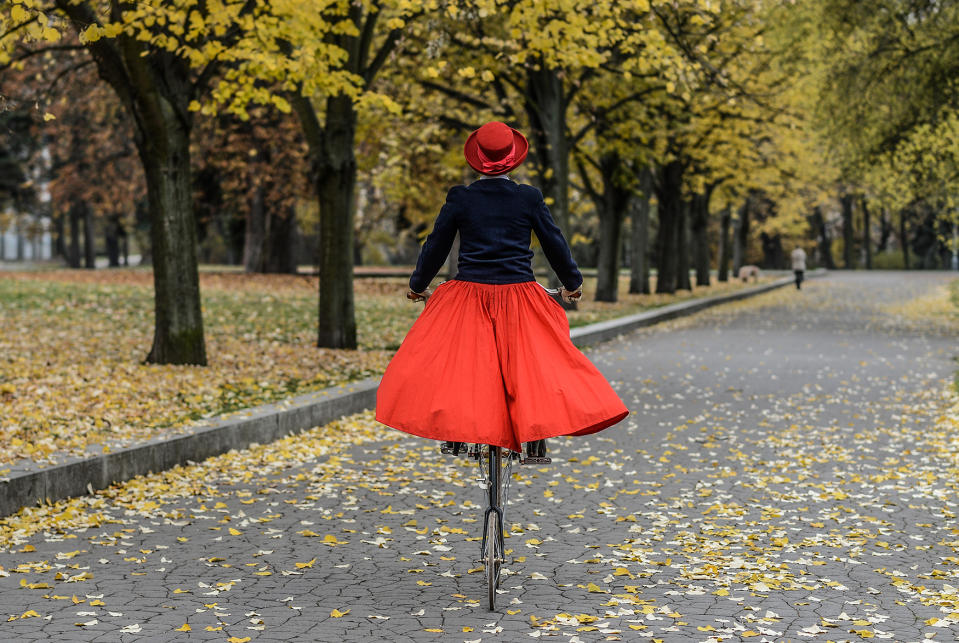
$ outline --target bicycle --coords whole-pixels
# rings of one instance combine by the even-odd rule
[[[536,464],[549,464],[553,461],[547,456],[527,456],[499,446],[484,444],[472,444],[466,447],[466,443],[444,442],[441,448],[442,453],[457,456],[462,452],[469,458],[476,460],[483,477],[478,480],[485,489],[487,504],[484,513],[484,524],[480,550],[480,561],[484,566],[487,589],[487,604],[490,611],[495,610],[495,601],[505,558],[505,542],[506,528],[505,513],[508,501],[513,462],[518,461],[521,465]],[[415,293],[411,292],[406,295],[412,301],[426,301],[431,293]],[[552,297],[562,296],[562,290],[543,288]],[[578,299],[582,292],[570,293],[570,299]]]

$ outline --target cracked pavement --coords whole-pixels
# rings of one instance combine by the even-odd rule
[[[139,479],[89,497],[27,511],[3,521],[0,584],[0,639],[90,641],[517,641],[538,638],[574,643],[608,640],[701,641],[850,640],[947,641],[959,635],[959,528],[956,493],[959,453],[955,399],[946,395],[959,348],[954,330],[901,311],[956,277],[945,273],[856,273],[809,281],[801,292],[787,288],[619,338],[588,351],[634,413],[620,425],[586,438],[551,440],[552,466],[513,468],[507,549],[512,551],[496,612],[488,612],[478,554],[483,500],[474,464],[440,455],[434,443],[377,426],[368,413],[285,440]]]

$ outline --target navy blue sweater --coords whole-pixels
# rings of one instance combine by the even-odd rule
[[[410,280],[410,290],[423,292],[443,265],[451,249],[456,233],[460,234],[457,280],[491,284],[507,284],[534,281],[531,261],[534,253],[530,250],[531,232],[535,233],[550,264],[567,290],[574,291],[580,287],[583,280],[566,241],[552,217],[540,191],[531,186],[500,178],[479,179],[468,186],[456,186],[449,190],[446,201],[420,253],[415,270]]]

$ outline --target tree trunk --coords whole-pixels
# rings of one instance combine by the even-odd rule
[[[887,209],[884,206],[880,211],[880,238],[876,248],[877,253],[887,252],[889,239],[892,233],[892,223]]]
[[[118,227],[119,249],[123,267],[129,267],[129,241],[128,234],[125,227],[122,223],[118,223]]]
[[[702,193],[694,195],[691,205],[692,218],[691,223],[691,230],[693,238],[694,258],[694,267],[696,274],[696,286],[710,286],[710,265],[708,231],[709,205],[712,190],[712,186],[707,186],[706,190]]]
[[[111,214],[108,218],[104,231],[105,235],[105,245],[108,262],[109,267],[120,267],[120,254],[119,231],[120,227],[118,214]]]
[[[81,201],[74,201],[71,205],[69,211],[70,233],[70,241],[68,257],[68,266],[75,269],[80,268],[80,224],[85,206]]]
[[[599,163],[603,184],[603,192],[597,200],[597,211],[600,219],[599,242],[599,250],[597,264],[597,283],[595,301],[614,302],[618,301],[620,253],[622,245],[622,229],[627,207],[629,206],[630,192],[622,188],[617,182],[622,162],[616,153],[604,154]]]
[[[720,225],[720,242],[717,281],[724,282],[728,281],[730,262],[730,248],[731,207],[727,205],[723,210],[721,214]]]
[[[782,269],[786,267],[785,253],[782,244],[781,235],[777,233],[771,235],[766,232],[762,232],[760,236],[762,245],[763,255],[763,268],[768,269]]]
[[[861,198],[861,205],[863,213],[863,243],[865,263],[865,267],[868,271],[872,269],[871,233],[870,210],[869,212],[866,197]]]
[[[25,261],[23,225],[23,215],[18,215],[15,220],[16,257],[17,261]]]
[[[264,190],[262,186],[258,186],[251,195],[247,211],[243,255],[243,262],[245,273],[257,273],[263,271],[263,251],[266,235],[266,210],[264,202]]]
[[[635,294],[650,294],[649,275],[649,254],[648,250],[650,203],[650,199],[652,192],[652,172],[646,167],[640,174],[639,181],[639,194],[631,200],[632,234],[630,269],[630,281],[629,292]]]
[[[84,204],[83,217],[83,235],[84,257],[84,268],[89,269],[95,269],[95,240],[93,230],[93,216],[92,209],[88,204]]]
[[[735,224],[734,244],[733,253],[733,270],[734,276],[738,276],[740,270],[746,262],[746,254],[748,247],[752,194],[745,200],[739,211],[739,216]]]
[[[614,302],[618,301],[618,286],[619,266],[622,226],[624,213],[623,208],[609,210],[600,218],[599,233],[599,249],[597,263],[597,283],[595,297],[596,301]]]
[[[527,91],[523,105],[530,122],[531,149],[537,171],[539,184],[553,217],[566,239],[570,237],[569,190],[569,149],[566,134],[566,117],[567,105],[559,70],[550,68],[543,61],[536,69],[526,68]],[[559,286],[559,280],[551,270],[549,284],[554,287]],[[563,301],[562,306],[568,310],[574,310],[578,307],[575,302],[567,304]]]
[[[116,37],[91,40],[85,44],[102,78],[111,85],[135,124],[135,142],[146,178],[154,281],[155,329],[153,344],[146,358],[149,363],[206,365],[197,260],[195,217],[193,207],[189,141],[193,118],[189,106],[197,89],[192,83],[189,63],[175,53],[161,48],[150,48],[132,35],[122,33]],[[55,0],[55,4],[74,24],[78,32],[96,20],[89,4]],[[111,3],[114,12],[123,12],[119,3]]]
[[[910,269],[909,241],[907,229],[907,220],[908,210],[904,208],[900,211],[899,224],[899,238],[903,256],[903,265],[904,269]]]
[[[264,270],[269,273],[286,274],[295,274],[297,270],[297,230],[296,211],[294,206],[290,206],[286,213],[271,211],[270,218],[269,233],[266,240]]]
[[[657,245],[659,252],[657,267],[657,278],[656,293],[675,293],[677,286],[679,263],[678,232],[682,217],[681,189],[683,174],[682,163],[674,160],[661,168],[660,176],[655,188],[657,199],[657,211],[659,222],[657,233]]]
[[[842,218],[842,227],[844,247],[843,251],[844,269],[855,269],[854,243],[853,206],[853,199],[852,195],[843,195],[840,199]]]
[[[325,132],[322,141],[322,154],[313,158],[317,168],[317,192],[320,208],[320,248],[319,259],[320,281],[318,347],[355,349],[357,345],[353,287],[353,251],[355,186],[357,169],[354,151],[356,120],[356,113],[351,99],[346,96],[335,96],[327,99]]]
[[[199,285],[196,244],[196,228],[193,206],[189,143],[189,131],[173,112],[172,105],[161,99],[164,119],[144,124],[144,137],[137,141],[145,172],[151,225],[150,232],[155,298],[155,331],[153,343],[146,362],[161,364],[189,364],[206,365],[206,358]]]
[[[814,208],[812,217],[814,229],[817,235],[817,240],[819,249],[819,253],[822,259],[824,267],[830,270],[836,270],[836,265],[831,250],[831,241],[821,208],[818,206]]]
[[[144,266],[152,264],[152,251],[150,237],[149,204],[147,199],[141,199],[134,205],[134,215],[135,219],[134,228],[134,233],[140,252],[140,260],[138,265]]]
[[[65,237],[65,223],[63,214],[53,215],[53,220],[54,236],[52,254],[56,257],[66,258]],[[0,240],[2,240],[2,235],[0,235]]]
[[[690,276],[689,227],[690,212],[692,203],[690,199],[683,199],[680,208],[680,218],[677,224],[677,289],[687,290],[692,291],[692,286]]]

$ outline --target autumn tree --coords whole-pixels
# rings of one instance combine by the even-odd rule
[[[289,114],[262,106],[250,106],[246,120],[227,112],[202,120],[198,125],[193,145],[195,198],[201,249],[220,261],[242,264],[247,272],[294,273],[297,268],[297,203],[311,197],[312,191],[308,183],[307,150],[296,118]]]
[[[252,0],[211,4],[190,0],[131,4],[70,0],[15,0],[7,4],[0,16],[2,63],[14,62],[75,36],[95,62],[100,77],[112,87],[134,125],[134,140],[146,179],[150,215],[155,304],[155,333],[147,361],[159,363],[206,364],[196,256],[196,228],[193,214],[189,148],[193,117],[191,104],[207,95],[221,70],[227,53],[249,35],[264,5]]]
[[[132,138],[132,127],[128,116],[112,90],[104,84],[97,83],[95,66],[84,54],[73,51],[52,58],[42,73],[44,77],[54,78],[71,68],[72,82],[63,84],[45,100],[45,120],[38,128],[46,143],[43,156],[51,200],[51,212],[58,235],[64,237],[63,253],[68,264],[74,267],[94,268],[96,251],[95,229],[102,229],[109,266],[120,266],[133,221],[135,205],[145,198],[145,183]],[[76,109],[82,103],[87,109]]]

